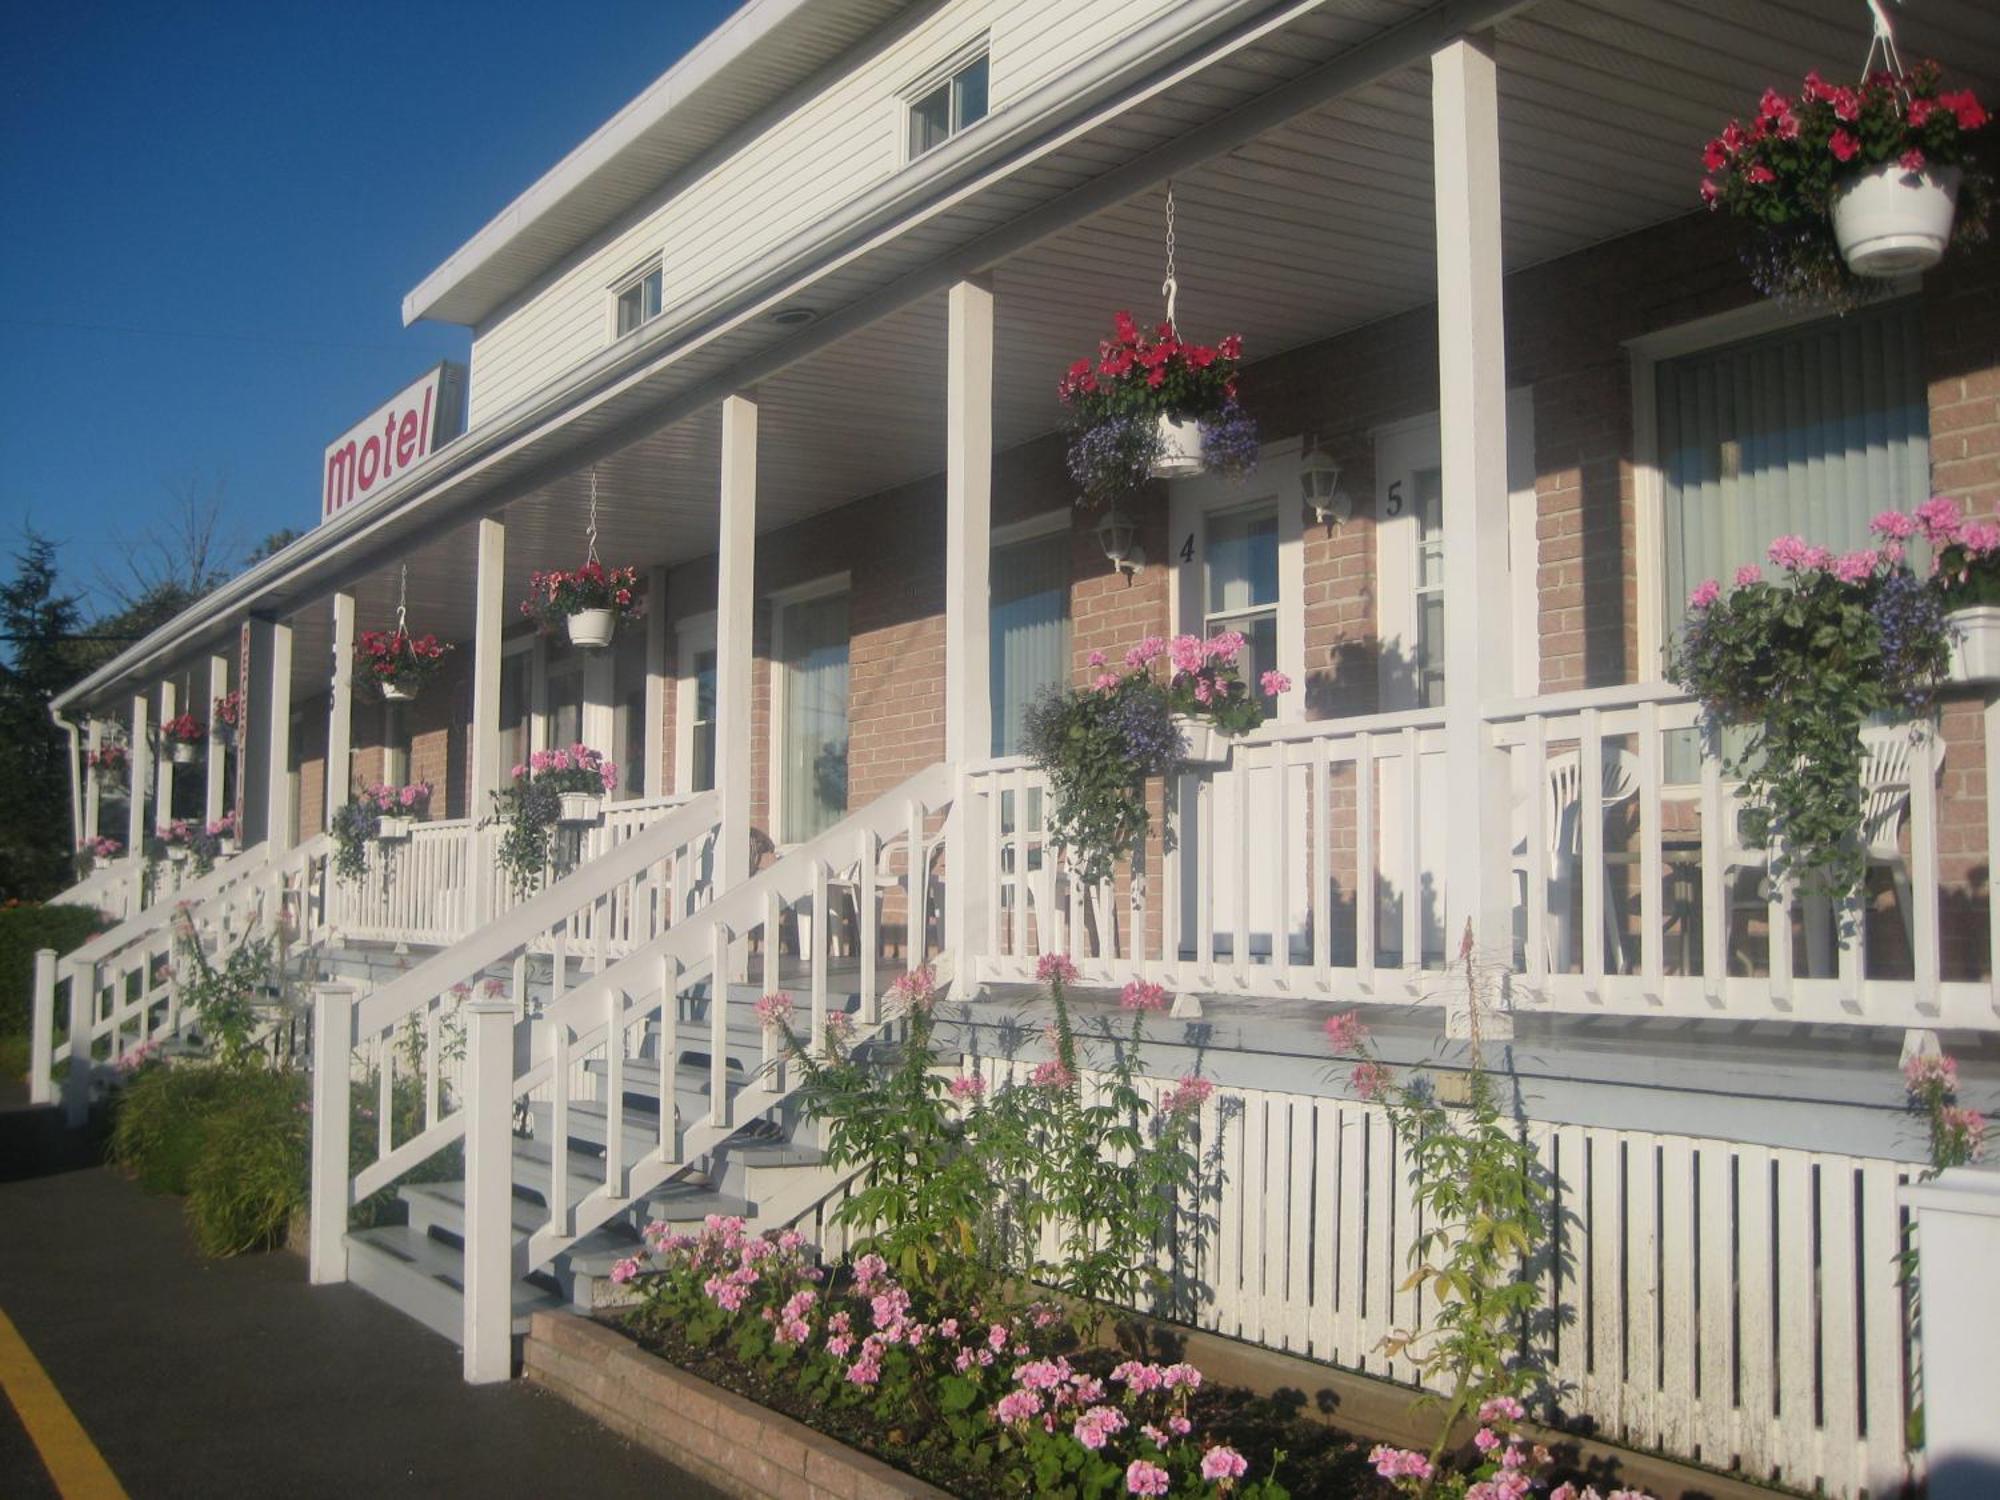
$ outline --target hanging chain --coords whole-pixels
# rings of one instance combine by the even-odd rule
[[[1905,75],[1886,8],[1887,0],[1866,0],[1873,16],[1873,31],[1868,52],[1864,62],[1861,81],[1865,83],[1879,55],[1884,69],[1900,83]]]
[[[589,516],[587,534],[587,563],[593,564],[598,562],[597,542],[598,538],[598,477],[595,465],[590,472]]]
[[[400,568],[397,613],[397,635],[407,635],[407,564],[403,563]]]
[[[1166,304],[1166,320],[1176,339],[1178,335],[1176,312],[1178,285],[1176,270],[1176,234],[1175,201],[1172,185],[1169,179],[1166,190],[1165,215],[1166,222],[1165,257],[1165,279],[1161,288]]]

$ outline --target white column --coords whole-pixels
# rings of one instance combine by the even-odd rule
[[[353,986],[345,984],[322,984],[315,988],[313,998],[313,1058],[312,1095],[313,1115],[310,1172],[309,1280],[315,1285],[347,1280],[346,1234],[349,1208],[351,1058],[353,1047]]]
[[[502,998],[485,998],[467,1003],[466,1098],[463,1285],[463,1375],[469,1383],[497,1383],[511,1377],[512,1192],[511,1185],[513,1101],[513,1002]]]
[[[285,621],[270,622],[265,675],[259,685],[268,708],[265,739],[266,793],[265,830],[273,852],[282,852],[292,847],[291,786],[289,777],[292,655],[292,629]]]
[[[334,814],[348,803],[351,793],[352,700],[355,622],[355,598],[350,592],[336,592],[332,597],[332,670],[330,688],[324,811],[324,828],[332,830]]]
[[[1899,1197],[1914,1212],[1922,1315],[1919,1321],[1926,1467],[1931,1500],[1990,1500],[2000,1483],[2000,1422],[1996,1422],[1992,1352],[2000,1336],[2000,1286],[1991,1272],[2000,1259],[2000,1175],[1962,1166],[1944,1172],[1932,1182],[1904,1186]],[[1884,1479],[1899,1478],[1884,1464]]]
[[[957,802],[946,855],[945,943],[954,960],[955,992],[966,993],[977,983],[973,960],[984,938],[985,884],[978,837],[983,822],[964,801],[964,766],[989,755],[991,746],[990,662],[989,658],[994,321],[994,297],[989,281],[967,280],[951,286],[948,304],[946,502],[946,761],[960,773]]]
[[[220,653],[209,657],[210,736],[208,761],[205,770],[205,817],[208,822],[218,821],[224,815],[226,794],[228,745],[214,716],[214,704],[230,692],[230,668],[228,658]],[[235,735],[238,756],[243,755],[244,723],[240,714]],[[242,830],[238,828],[239,847]]]
[[[128,855],[136,860],[142,855],[148,830],[146,820],[147,789],[151,771],[151,746],[148,730],[149,702],[144,694],[137,694],[132,698],[128,773],[128,823],[126,843]]]
[[[664,713],[668,681],[667,568],[655,566],[647,571],[645,715],[644,735],[645,763],[642,793],[649,799],[666,795],[670,782],[664,733]]]
[[[465,812],[475,826],[492,813],[491,794],[500,787],[500,700],[502,683],[506,530],[502,518],[489,515],[478,522],[476,550],[477,562],[472,682],[471,773]],[[498,872],[475,834],[473,869],[473,926],[482,925],[492,908],[493,891]]]
[[[57,953],[52,949],[40,949],[35,952],[31,1023],[29,1087],[31,1105],[51,1104],[53,1096],[52,1074],[54,1005],[57,976]],[[73,986],[82,985],[84,981],[81,972],[71,980]]]
[[[163,828],[173,819],[173,797],[175,770],[172,744],[166,739],[165,728],[179,713],[176,685],[170,681],[163,681],[158,685],[160,734],[156,778],[154,821],[156,827]]]
[[[1509,696],[1512,644],[1507,606],[1508,512],[1497,83],[1490,38],[1460,38],[1433,54],[1432,67],[1445,583],[1446,778],[1446,951],[1455,955],[1468,921],[1481,954],[1512,953],[1512,896],[1507,869],[1509,809],[1504,760],[1490,748],[1480,709],[1484,695]]]
[[[93,763],[95,757],[102,748],[104,740],[102,721],[93,715],[86,722],[84,774],[84,798],[82,814],[82,842],[91,842],[99,836],[99,821],[101,798],[101,784],[99,771]]]
[[[751,707],[755,594],[755,520],[758,405],[752,397],[740,394],[724,399],[722,417],[717,622],[716,785],[720,800],[721,846],[717,867],[718,890],[729,890],[749,876],[751,810]]]

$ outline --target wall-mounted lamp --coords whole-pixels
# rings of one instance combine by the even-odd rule
[[[1145,561],[1143,550],[1136,543],[1136,524],[1114,506],[1101,517],[1095,529],[1104,554],[1117,570],[1130,576],[1140,571]]]
[[[1304,504],[1312,511],[1317,522],[1330,528],[1349,519],[1352,514],[1352,499],[1339,487],[1340,465],[1314,440],[1301,460],[1299,475]]]

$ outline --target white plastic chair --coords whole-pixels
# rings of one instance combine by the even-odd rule
[[[1571,750],[1550,757],[1546,764],[1546,818],[1544,830],[1548,881],[1545,938],[1547,964],[1554,973],[1567,973],[1574,949],[1572,913],[1577,880],[1581,873],[1581,751]],[[1600,811],[1607,816],[1611,810],[1636,796],[1639,782],[1636,758],[1622,748],[1608,745],[1603,748]],[[1604,939],[1612,953],[1616,972],[1628,972],[1608,860],[1602,869]],[[1522,827],[1532,803],[1524,800],[1514,807],[1515,840],[1512,867],[1522,880],[1523,906],[1533,893],[1527,890],[1529,873],[1527,834]]]

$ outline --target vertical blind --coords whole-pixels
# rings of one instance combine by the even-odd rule
[[[1069,533],[1065,532],[995,549],[991,560],[990,679],[993,754],[1017,754],[1024,748],[1026,708],[1048,687],[1066,684],[1070,668],[1071,632],[1069,604]]]
[[[1689,590],[1710,577],[1726,583],[1740,564],[1764,562],[1767,546],[1777,536],[1794,534],[1839,552],[1868,545],[1868,519],[1886,507],[1909,508],[1929,493],[1928,415],[1917,302],[1904,299],[1797,330],[1663,362],[1657,369],[1658,433],[1665,502],[1665,607],[1669,631],[1679,624]]]
[[[789,844],[812,838],[838,821],[847,810],[849,624],[847,595],[839,594],[782,606],[779,627],[783,650],[783,752],[781,764],[781,839]]]

